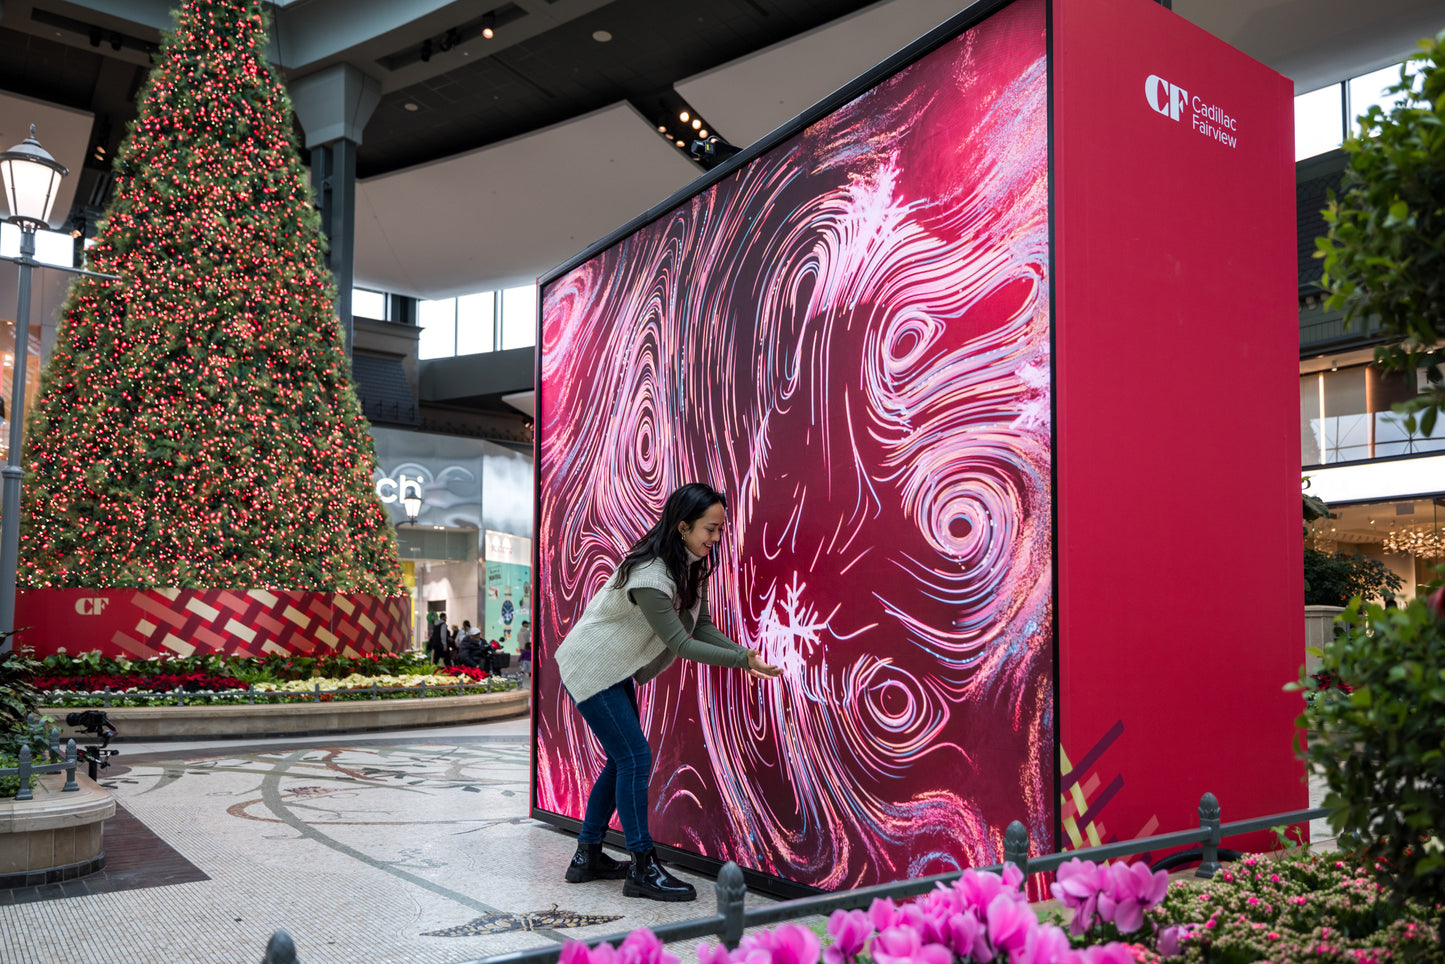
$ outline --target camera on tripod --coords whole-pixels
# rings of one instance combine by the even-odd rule
[[[87,761],[89,777],[94,781],[98,781],[98,770],[109,766],[109,758],[120,752],[108,748],[111,737],[118,732],[116,726],[110,722],[106,713],[98,709],[67,713],[66,724],[99,738],[99,743],[81,747],[77,756]]]

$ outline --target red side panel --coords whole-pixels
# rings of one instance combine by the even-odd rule
[[[1291,83],[1149,0],[1052,0],[1055,207],[1057,551],[1063,843],[1128,838],[1190,826],[1202,791],[1218,795],[1226,822],[1306,806],[1306,793],[1290,744],[1299,697],[1281,692],[1303,661],[1301,541],[1300,537]]]

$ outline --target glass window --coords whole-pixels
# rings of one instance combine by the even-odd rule
[[[1412,399],[1419,393],[1418,380],[1414,373],[1380,371],[1372,366],[1371,408],[1374,413],[1375,457],[1382,457],[1445,450],[1445,421],[1438,421],[1431,436],[1421,435],[1418,423],[1413,433],[1406,428],[1405,416],[1389,411],[1393,405]]]
[[[1321,374],[1302,375],[1300,385],[1301,431],[1301,453],[1303,466],[1323,464],[1323,427],[1320,408]]]
[[[418,358],[423,359],[450,357],[456,354],[456,298],[433,301],[424,300],[419,303],[419,323],[421,330],[418,346]]]
[[[1333,85],[1296,96],[1294,100],[1295,126],[1295,159],[1300,160],[1337,148],[1343,143],[1343,88],[1341,84]]]
[[[1323,417],[1325,463],[1370,459],[1370,424],[1367,394],[1368,371],[1365,366],[1323,373]]]
[[[387,320],[386,303],[386,297],[384,293],[360,288],[353,288],[352,295],[352,310],[353,316],[382,321]]]
[[[1404,416],[1393,413],[1391,406],[1414,398],[1420,390],[1416,373],[1384,372],[1372,364],[1301,376],[1300,391],[1302,466],[1319,465],[1445,451],[1445,420],[1441,420],[1429,436],[1407,429]]]
[[[43,263],[71,267],[75,267],[75,241],[68,233],[45,230],[36,231],[35,242],[35,260]],[[0,224],[0,256],[19,257],[20,229],[14,224],[5,222]]]
[[[509,349],[535,345],[537,320],[536,286],[531,285],[505,289],[502,293],[502,349]]]
[[[1352,133],[1359,133],[1358,118],[1374,105],[1379,105],[1387,113],[1404,98],[1402,94],[1385,94],[1386,89],[1396,84],[1400,78],[1400,64],[1395,64],[1391,66],[1348,80],[1348,90],[1350,114],[1352,119]]]
[[[459,297],[457,301],[457,333],[456,354],[461,355],[495,351],[495,292],[488,291]]]

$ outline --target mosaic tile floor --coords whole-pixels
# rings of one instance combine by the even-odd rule
[[[259,963],[272,931],[285,928],[295,940],[301,963],[402,962],[453,964],[573,938],[585,939],[710,913],[714,906],[711,880],[678,870],[699,888],[699,901],[677,905],[623,898],[620,880],[569,885],[561,878],[576,841],[526,816],[529,756],[527,720],[354,738],[318,737],[244,744],[126,744],[101,781],[114,788],[122,812],[106,829],[110,865],[86,881],[0,892],[0,964]],[[696,941],[669,946],[687,964],[696,960]],[[1329,834],[1322,821],[1312,828],[1317,844]],[[1311,803],[1323,796],[1320,781],[1311,781]],[[750,893],[750,905],[768,900]]]
[[[509,723],[343,742],[329,739],[242,746],[125,747],[101,781],[114,786],[120,806],[140,824],[115,838],[143,851],[151,833],[155,874],[136,883],[133,860],[105,870],[124,884],[53,892],[14,890],[0,909],[0,962],[259,962],[272,931],[285,928],[295,940],[301,964],[337,962],[454,962],[706,914],[713,909],[711,881],[679,870],[700,889],[697,903],[667,904],[621,897],[621,880],[569,885],[561,878],[576,841],[526,816],[529,755],[525,724]],[[673,949],[685,960],[696,960],[688,944]]]

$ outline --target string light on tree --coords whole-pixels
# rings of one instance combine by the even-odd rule
[[[22,586],[281,588],[393,595],[403,593],[393,531],[373,489],[374,452],[339,339],[332,281],[325,268],[319,218],[308,196],[285,88],[264,58],[267,28],[258,0],[186,2],[140,97],[138,116],[115,160],[116,192],[88,255],[95,270],[117,275],[118,281],[81,280],[72,288],[27,433],[25,516],[21,540]]]

